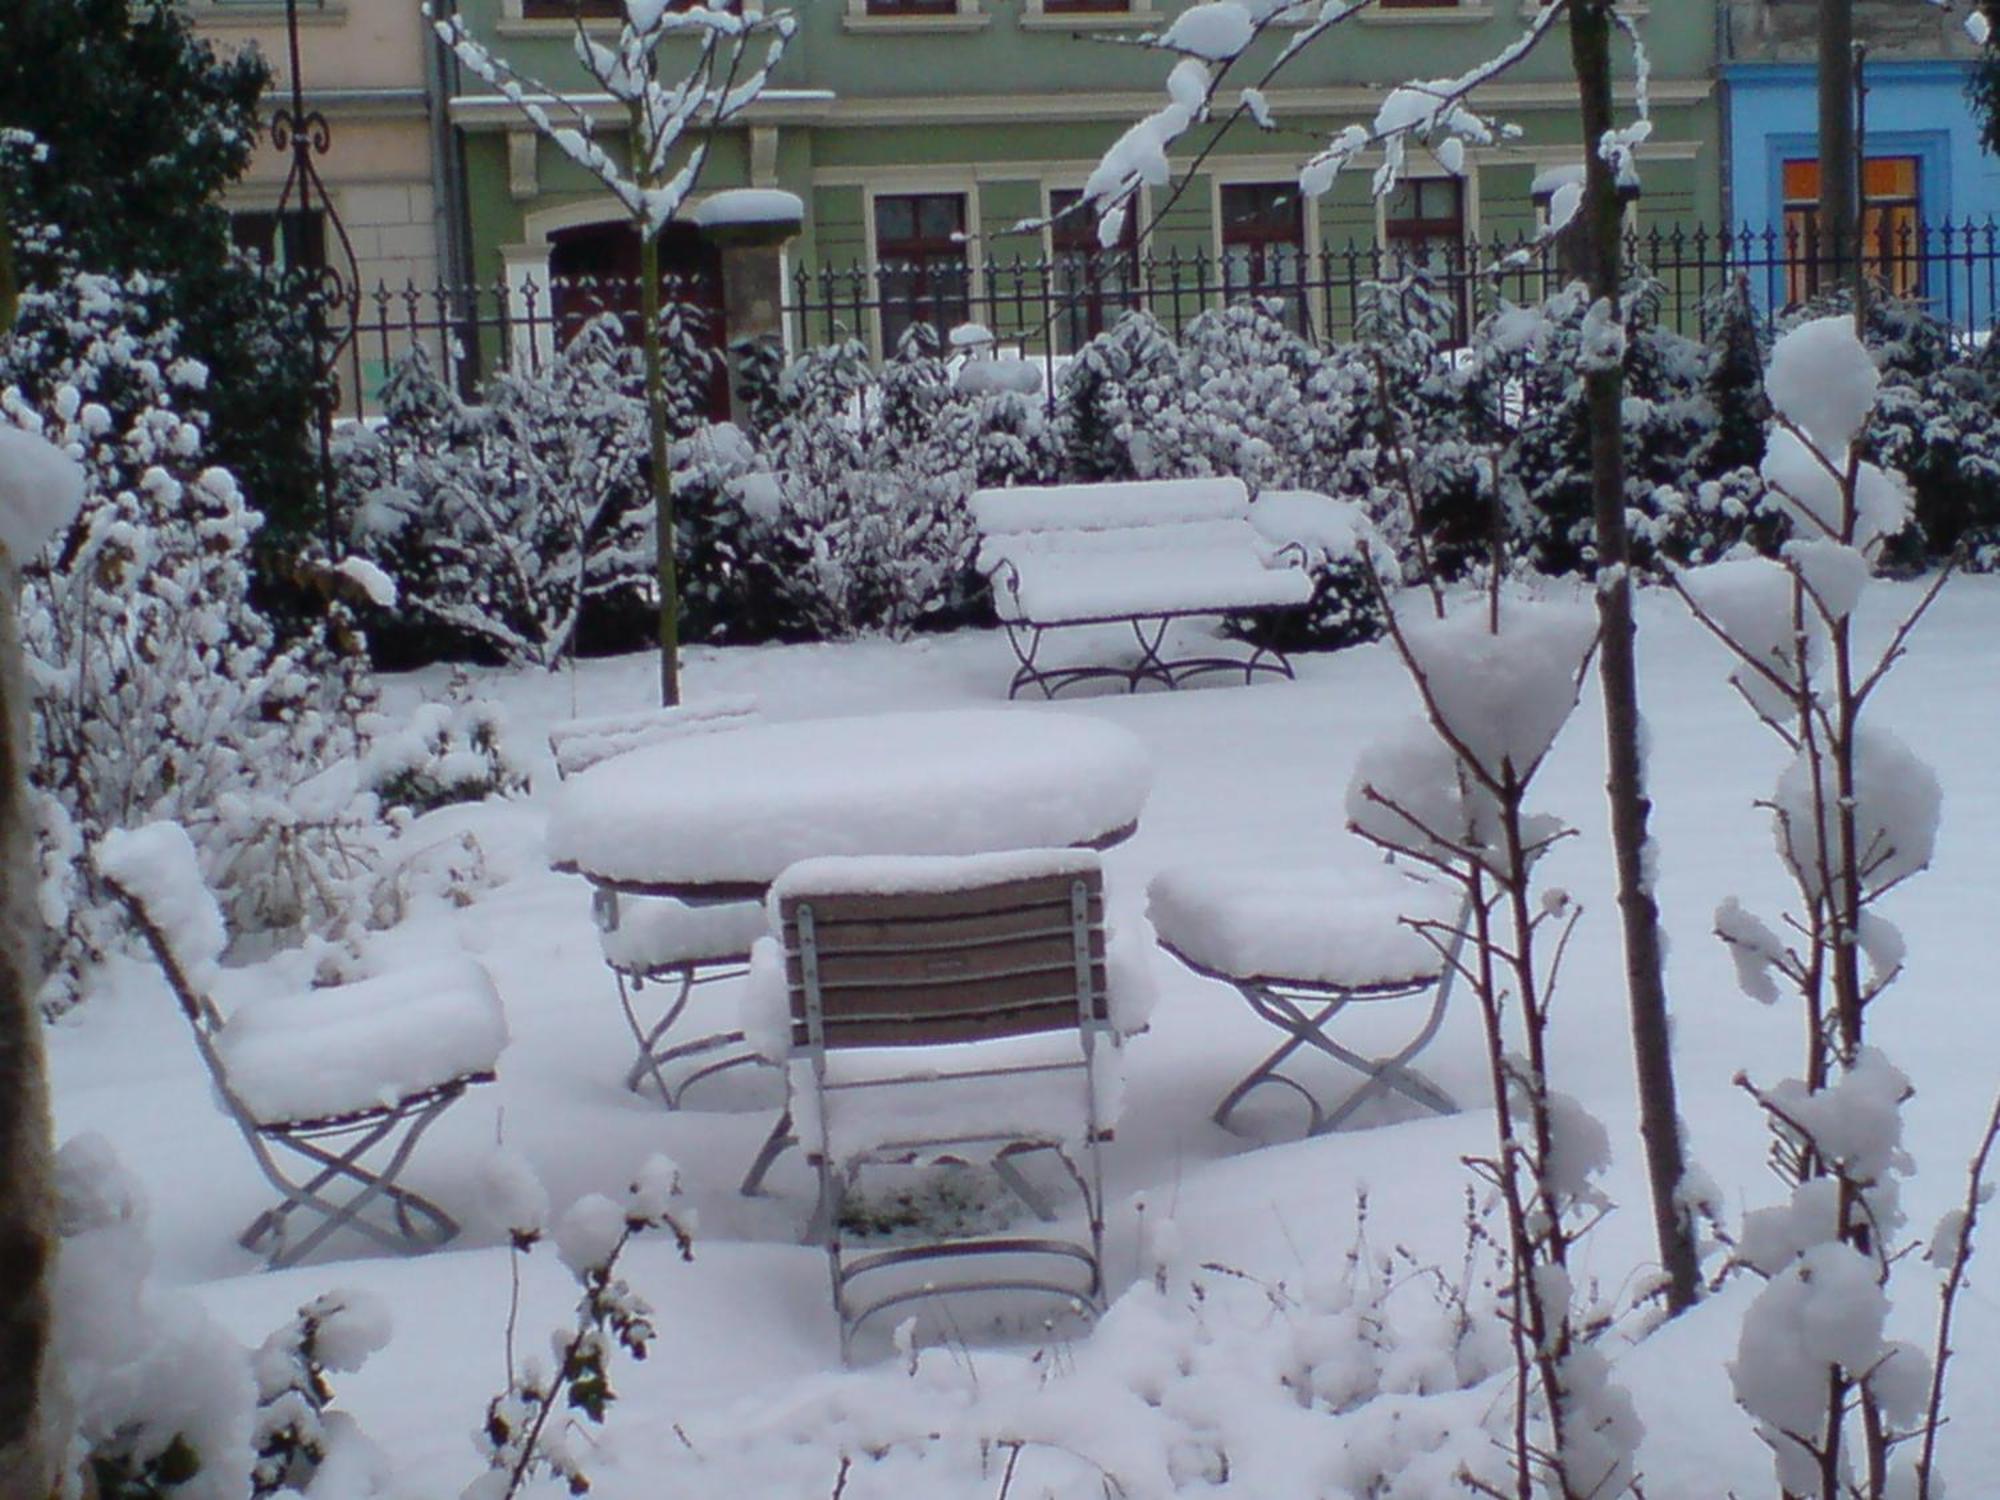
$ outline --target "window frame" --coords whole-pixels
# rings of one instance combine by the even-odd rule
[[[1115,254],[1125,264],[1126,282],[1122,288],[1099,281],[1072,307],[1053,306],[1050,339],[1059,354],[1072,354],[1090,339],[1109,329],[1123,312],[1145,306],[1145,285],[1142,263],[1142,224],[1147,220],[1148,196],[1143,188],[1126,205],[1127,213]],[[1081,201],[1082,185],[1044,184],[1042,209],[1049,222],[1044,237],[1044,253],[1053,272],[1050,287],[1052,300],[1067,296],[1064,257],[1106,253],[1097,243],[1097,216],[1077,214],[1059,224],[1055,216],[1066,206],[1057,200]]]
[[[1924,218],[1925,152],[1891,147],[1870,155],[1863,160],[1860,185],[1862,266],[1890,295],[1901,300],[1921,300],[1925,294],[1926,260],[1922,252]],[[1819,158],[1784,154],[1778,160],[1778,208],[1787,305],[1797,306],[1819,294],[1824,271],[1817,252],[1821,179]],[[1908,164],[1911,184],[1906,191],[1871,193],[1868,187],[1869,167]],[[1789,180],[1793,167],[1813,169],[1812,197],[1795,194]],[[1901,247],[1890,244],[1899,222],[1907,240]]]
[[[1245,173],[1216,181],[1212,198],[1220,300],[1225,306],[1239,296],[1276,297],[1286,303],[1286,323],[1302,336],[1312,337],[1310,278],[1317,241],[1317,208],[1300,189],[1294,174]],[[1230,192],[1273,190],[1280,196],[1289,195],[1294,206],[1296,238],[1276,232],[1271,225],[1243,232],[1248,221],[1227,206]],[[1275,279],[1268,274],[1269,256],[1289,250],[1295,252],[1297,270],[1288,289],[1281,261]],[[1249,276],[1239,284],[1232,275],[1232,254],[1249,250]]]
[[[977,297],[977,267],[972,252],[972,236],[978,210],[977,196],[970,186],[901,182],[868,189],[865,202],[870,263],[878,270],[874,341],[880,358],[890,359],[903,332],[916,321],[929,321],[939,332],[941,346],[952,325],[950,316],[955,309],[958,323],[970,320]],[[918,204],[927,199],[956,199],[959,206],[959,228],[955,236],[928,237],[916,232],[907,240],[886,240],[882,233],[882,206],[885,201],[908,200]],[[928,283],[935,265],[943,263],[947,254],[955,254],[962,277],[962,295],[948,300],[931,292]],[[896,253],[906,247],[916,247],[915,285],[908,296],[891,297],[889,275]],[[891,306],[907,306],[909,314],[891,327]],[[919,319],[914,312],[928,302],[934,313],[930,319]],[[913,228],[920,227],[921,207],[913,209]]]

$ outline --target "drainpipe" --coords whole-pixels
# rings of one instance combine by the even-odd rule
[[[426,75],[431,163],[434,192],[434,230],[440,253],[440,281],[447,287],[473,296],[474,269],[470,238],[470,211],[461,135],[451,122],[448,102],[460,91],[461,68],[454,52],[443,43],[430,23],[423,26],[428,66]],[[462,393],[468,393],[476,377],[478,358],[477,329],[460,330],[456,341],[469,355],[458,375]],[[449,20],[456,10],[456,0],[433,0],[437,20]],[[449,322],[449,306],[439,306],[440,316]]]

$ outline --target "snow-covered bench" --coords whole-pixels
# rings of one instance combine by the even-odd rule
[[[1165,657],[1161,649],[1171,622],[1188,617],[1248,614],[1305,605],[1313,591],[1302,548],[1273,546],[1252,524],[1250,498],[1242,482],[1229,477],[979,490],[970,502],[982,538],[977,566],[991,581],[996,608],[1019,662],[1008,696],[1033,683],[1049,696],[1074,681],[1122,677],[1132,691],[1149,678],[1174,688],[1190,676],[1213,670],[1241,670],[1247,683],[1259,671],[1293,675],[1283,652],[1259,644],[1246,656]],[[1045,667],[1036,662],[1043,635],[1050,628],[1128,622],[1140,647],[1137,661],[1127,665],[1100,663]]]
[[[1309,1135],[1337,1128],[1370,1100],[1392,1091],[1436,1113],[1456,1112],[1455,1100],[1411,1064],[1440,1031],[1458,957],[1455,944],[1447,955],[1409,924],[1415,919],[1434,931],[1462,931],[1468,918],[1439,887],[1393,876],[1371,879],[1340,870],[1211,865],[1166,869],[1149,886],[1148,914],[1160,944],[1194,972],[1232,985],[1259,1016],[1287,1038],[1244,1076],[1221,1100],[1212,1117],[1224,1127],[1248,1094],[1270,1082],[1299,1094],[1309,1111]],[[1426,1000],[1400,1047],[1359,1051],[1331,1034],[1335,1023],[1352,1004],[1399,999]],[[1342,1092],[1299,1071],[1315,1052],[1362,1076],[1359,1084]]]

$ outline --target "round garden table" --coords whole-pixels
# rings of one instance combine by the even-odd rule
[[[1152,778],[1144,743],[1118,726],[1072,713],[1019,708],[889,713],[860,717],[774,722],[680,739],[628,752],[570,779],[557,798],[549,829],[549,854],[555,868],[581,874],[603,891],[705,902],[757,900],[792,862],[819,855],[953,855],[1060,846],[1109,847],[1133,833]]]

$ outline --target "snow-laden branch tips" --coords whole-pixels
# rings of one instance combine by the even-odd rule
[[[578,18],[574,46],[578,62],[612,105],[621,106],[630,145],[622,164],[597,140],[591,100],[559,92],[522,73],[472,37],[460,17],[437,18],[428,2],[423,9],[439,36],[471,70],[504,97],[548,140],[613,193],[649,238],[674,219],[705,166],[708,141],[699,138],[683,152],[682,143],[691,128],[711,129],[729,122],[758,98],[796,29],[796,18],[787,10],[744,16],[713,6],[671,10],[665,0],[626,0],[615,39],[600,42]],[[686,62],[678,77],[667,74],[659,50],[670,40],[678,44],[671,57]]]

